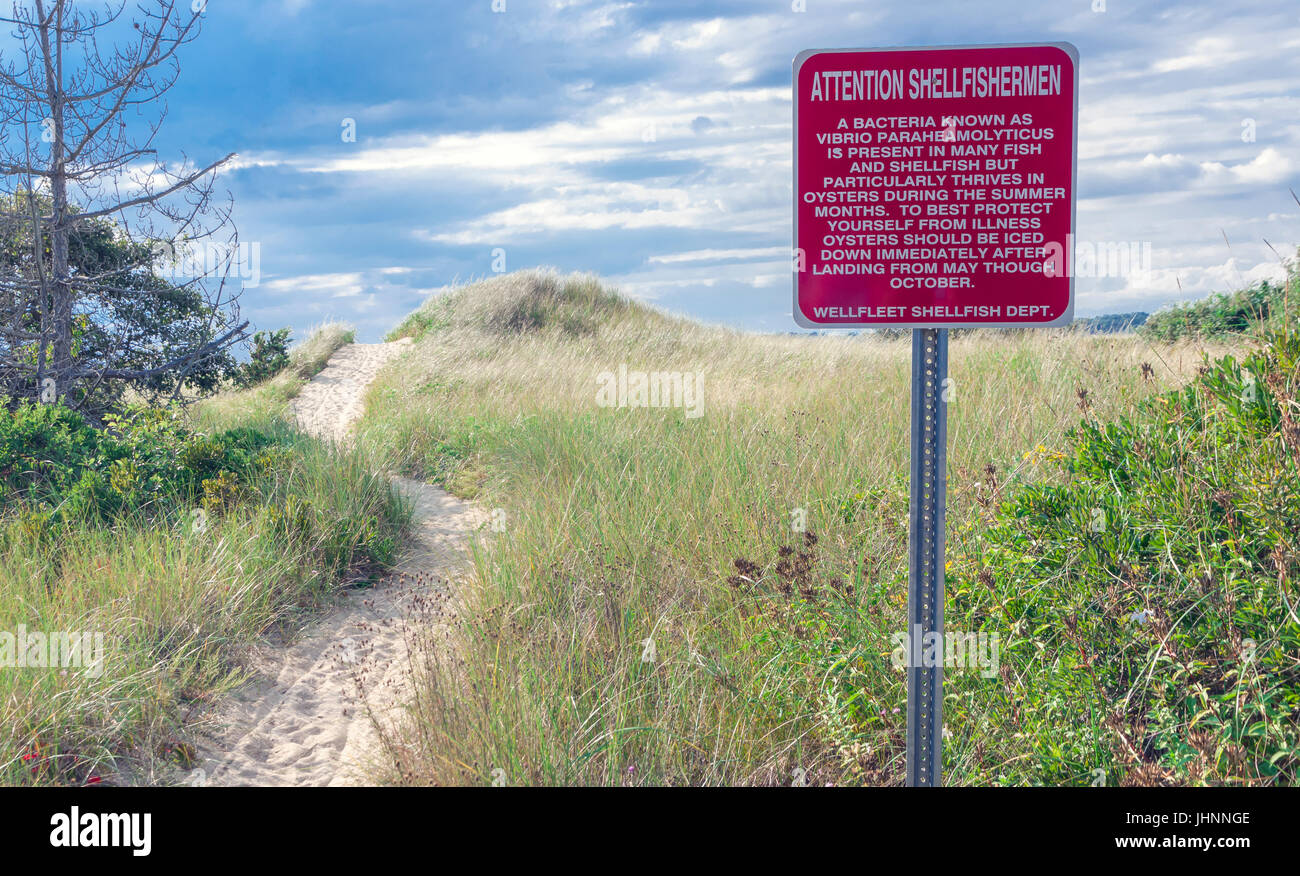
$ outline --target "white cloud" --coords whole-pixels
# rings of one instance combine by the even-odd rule
[[[1213,181],[1226,179],[1234,183],[1258,185],[1270,185],[1282,182],[1293,174],[1295,167],[1293,162],[1276,149],[1268,146],[1257,157],[1246,163],[1229,166],[1219,162],[1201,162],[1200,167],[1203,176]]]
[[[1097,295],[1098,300],[1144,300],[1154,293],[1169,301],[1198,299],[1211,294],[1236,290],[1263,280],[1277,281],[1285,275],[1282,267],[1276,262],[1257,262],[1244,267],[1238,258],[1230,257],[1221,263],[1205,265],[1190,264],[1155,269],[1140,282],[1127,282],[1119,288]]]
[[[1296,164],[1274,147],[1265,147],[1252,158],[1233,163],[1214,160],[1199,160],[1180,153],[1147,154],[1139,159],[1118,160],[1107,163],[1096,163],[1091,175],[1098,180],[1107,180],[1114,185],[1131,185],[1135,191],[1188,193],[1195,187],[1269,186],[1282,184],[1296,172]]]
[[[1155,62],[1152,67],[1156,72],[1165,73],[1183,71],[1198,68],[1222,68],[1250,56],[1250,50],[1236,48],[1231,37],[1213,36],[1196,40],[1190,51],[1185,54]]]
[[[697,288],[703,297],[788,283],[790,122],[789,59],[801,48],[859,42],[889,45],[1023,41],[1031,33],[1055,33],[1078,44],[1082,57],[1079,181],[1081,239],[1152,241],[1163,258],[1142,285],[1078,282],[1082,312],[1122,299],[1149,309],[1178,296],[1225,289],[1278,268],[1262,237],[1289,256],[1300,231],[1286,186],[1297,185],[1300,120],[1300,23],[1282,4],[1244,0],[1229,17],[1204,1],[1153,10],[1115,3],[1106,14],[1061,15],[1055,8],[939,0],[934,5],[866,8],[859,2],[820,0],[800,15],[779,1],[757,14],[730,15],[702,4],[672,21],[631,3],[554,0],[541,15],[501,15],[528,46],[553,45],[556,66],[534,71],[553,80],[554,119],[526,129],[368,135],[347,151],[331,144],[299,153],[262,153],[239,159],[242,167],[277,167],[319,175],[340,186],[389,191],[395,200],[413,186],[425,191],[471,183],[496,195],[474,214],[430,212],[412,234],[439,255],[450,248],[546,241],[560,247],[614,230],[605,272],[633,293],[647,298]],[[390,269],[376,267],[357,274],[334,273],[326,295],[348,289],[349,301],[362,301]],[[370,125],[410,113],[401,101],[390,104]],[[1255,122],[1258,142],[1241,141],[1244,119]],[[1219,228],[1231,228],[1232,252],[1225,251]],[[713,125],[691,125],[703,116]]]
[[[737,260],[769,259],[775,256],[788,256],[791,252],[790,247],[765,247],[765,248],[697,250],[649,257],[648,262],[652,264],[676,264],[690,262]]]
[[[363,288],[363,274],[359,272],[304,275],[271,279],[261,284],[261,288],[275,295],[319,295],[327,293],[333,298],[359,295]]]

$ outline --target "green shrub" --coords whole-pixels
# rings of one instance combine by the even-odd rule
[[[248,498],[248,491],[235,475],[227,471],[221,471],[216,478],[203,479],[202,484],[203,491],[202,504],[203,508],[211,513],[225,514]]]
[[[275,376],[290,365],[289,345],[291,329],[287,327],[271,332],[257,331],[252,338],[252,348],[249,361],[241,366],[236,373],[236,384],[245,388],[258,384]]]
[[[225,508],[238,493],[235,487],[274,465],[274,449],[286,439],[245,427],[210,436],[194,432],[185,425],[178,410],[138,407],[105,418],[105,427],[97,430],[69,408],[23,402],[0,410],[0,497],[8,505],[48,511],[55,522],[65,518],[107,519],[138,510],[159,518],[175,503],[192,503],[208,498]]]
[[[1300,564],[1300,429],[1295,428],[1299,342],[1279,335],[1268,348],[1239,362],[1229,356],[1207,367],[1194,383],[1146,402],[1135,417],[1084,423],[1070,435],[1071,448],[1061,463],[1070,477],[1064,484],[1025,484],[1007,498],[984,542],[982,569],[954,588],[959,595],[948,623],[973,630],[990,621],[1003,630],[1002,681],[996,696],[1033,753],[1035,778],[1045,783],[1085,783],[1102,769],[1111,784],[1292,783],[1300,766],[1300,624],[1296,620],[1296,571]]]
[[[1262,281],[1250,287],[1231,293],[1220,293],[1192,302],[1177,304],[1151,315],[1138,331],[1151,338],[1167,341],[1173,341],[1184,337],[1215,338],[1227,335],[1244,333],[1282,313],[1287,285]]]

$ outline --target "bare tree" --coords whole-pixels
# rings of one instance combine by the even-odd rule
[[[0,368],[10,393],[83,404],[104,381],[129,381],[179,390],[184,380],[246,336],[247,323],[238,319],[239,284],[232,275],[239,240],[230,217],[231,204],[214,201],[216,170],[234,158],[234,153],[199,167],[182,155],[169,164],[153,146],[166,115],[165,97],[179,77],[178,50],[197,37],[205,2],[146,0],[128,10],[126,3],[96,6],[83,0],[35,0],[14,4],[12,17],[0,17],[11,29],[16,51],[0,51],[0,174],[3,180],[0,234],[8,249],[0,269]],[[166,343],[123,317],[125,301],[137,306],[143,296],[176,295],[180,290],[204,324]],[[160,266],[199,247],[211,257],[186,259],[191,271],[180,283],[153,283]],[[91,325],[100,341],[93,355],[78,349]],[[95,247],[112,249],[108,259]]]

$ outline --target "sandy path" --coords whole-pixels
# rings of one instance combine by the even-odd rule
[[[415,503],[411,540],[398,558],[395,571],[375,588],[345,592],[338,610],[312,624],[288,648],[264,647],[252,656],[260,678],[238,690],[220,711],[218,732],[198,748],[204,759],[190,779],[193,785],[311,786],[365,784],[364,766],[378,753],[371,713],[386,723],[409,698],[407,639],[403,621],[408,603],[435,588],[446,588],[448,578],[464,569],[466,535],[484,520],[479,510],[433,486],[398,478],[393,483]],[[361,414],[365,389],[385,364],[407,348],[407,342],[351,345],[341,348],[292,403],[292,410],[305,431],[333,440],[346,442],[350,427]],[[358,678],[361,684],[368,709],[359,701]]]
[[[327,364],[299,393],[290,403],[290,409],[301,427],[310,434],[338,442],[346,440],[350,427],[362,415],[365,390],[388,362],[409,348],[410,342],[409,338],[393,343],[344,345],[332,355]]]

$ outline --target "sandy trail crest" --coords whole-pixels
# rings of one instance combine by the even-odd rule
[[[398,342],[370,344],[349,344],[337,349],[326,365],[299,393],[290,403],[290,410],[304,431],[317,437],[341,443],[346,441],[351,427],[362,415],[365,390],[387,363],[410,347],[410,338]]]
[[[447,588],[448,580],[466,569],[465,545],[469,533],[483,523],[484,515],[471,505],[435,487],[397,477],[393,483],[414,505],[411,538],[398,558],[394,572],[374,588],[344,593],[339,609],[311,624],[287,649],[264,645],[251,656],[259,677],[235,693],[219,711],[217,733],[198,747],[204,759],[190,782],[211,785],[306,786],[365,784],[365,767],[380,754],[371,715],[385,724],[397,717],[410,694],[408,647],[404,626],[408,604],[433,588]],[[409,341],[378,344],[354,344],[342,347],[290,405],[304,431],[335,442],[347,442],[350,429],[362,412],[365,390],[385,364],[409,348]],[[358,696],[358,678],[362,681],[365,703]]]

